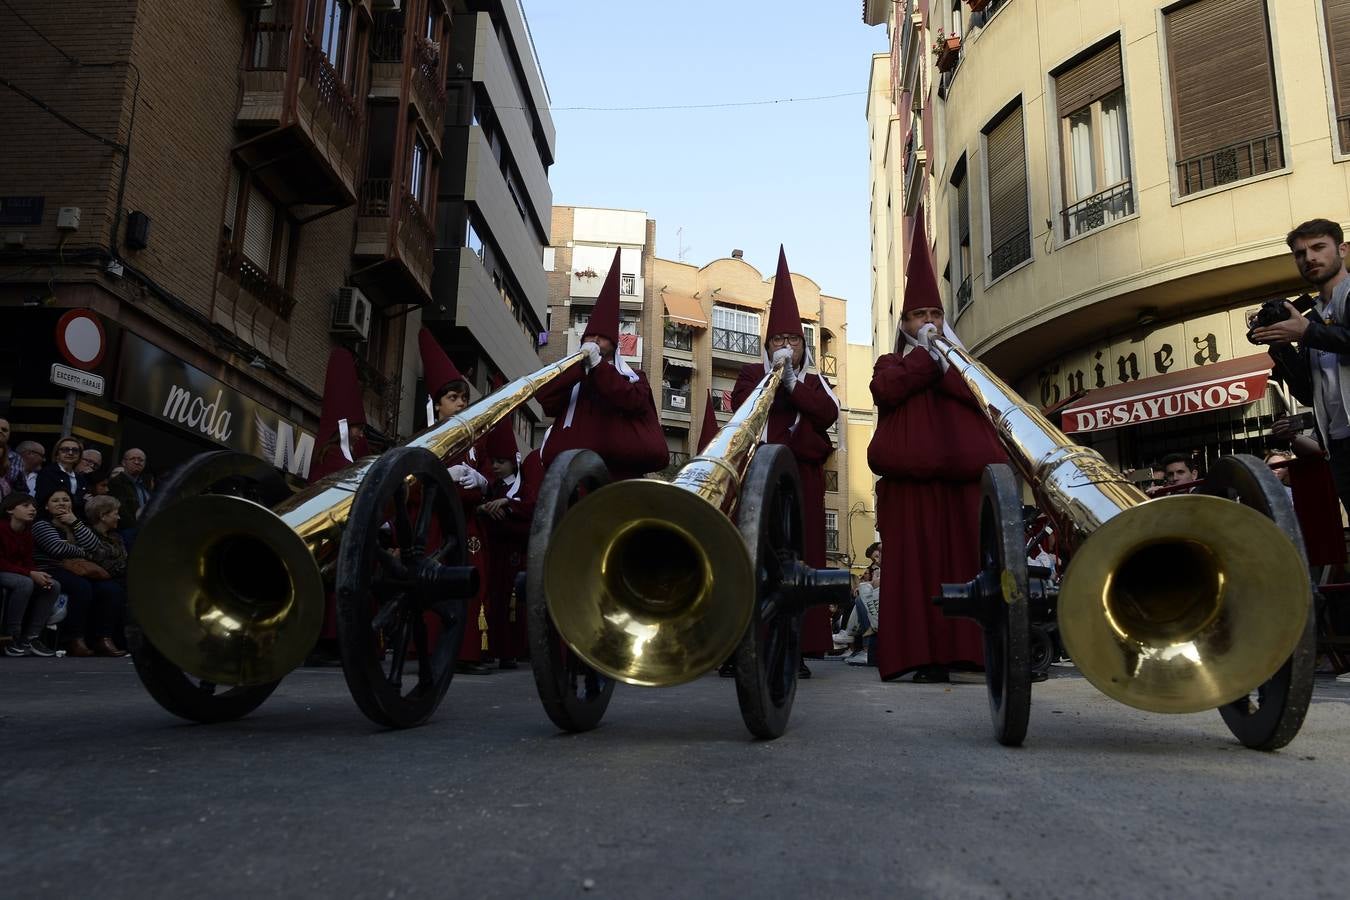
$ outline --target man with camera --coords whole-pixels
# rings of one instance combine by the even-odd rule
[[[1312,406],[1317,429],[1329,457],[1337,490],[1343,505],[1350,511],[1350,380],[1350,330],[1347,326],[1346,308],[1350,285],[1344,262],[1348,249],[1341,226],[1328,220],[1318,218],[1301,224],[1288,234],[1287,241],[1302,277],[1318,289],[1318,295],[1306,317],[1293,303],[1283,302],[1283,316],[1272,322],[1264,306],[1248,336],[1255,343],[1269,344],[1269,352],[1275,363],[1275,374],[1300,402]]]

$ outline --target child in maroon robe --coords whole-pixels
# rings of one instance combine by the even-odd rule
[[[771,368],[774,358],[787,355],[790,361],[772,405],[764,442],[787,445],[797,462],[802,491],[803,562],[815,568],[826,568],[824,463],[835,450],[827,430],[837,422],[841,406],[829,385],[820,375],[806,371],[811,362],[784,252],[781,245],[770,308],[763,362],[744,365],[733,390],[732,403],[738,409]],[[813,606],[803,614],[800,652],[804,655],[821,655],[833,649],[829,610],[823,606]],[[810,678],[810,670],[802,663],[798,677]]]
[[[870,388],[879,412],[878,424],[868,451],[869,467],[881,478],[877,486],[877,511],[881,540],[890,564],[881,583],[877,656],[880,677],[887,681],[914,670],[916,682],[946,682],[950,667],[979,668],[984,663],[981,629],[970,620],[946,618],[933,601],[944,583],[964,583],[978,573],[980,481],[985,465],[1007,460],[997,435],[958,373],[929,350],[928,339],[943,326],[943,311],[920,217],[913,237],[897,351],[878,358]]]
[[[618,250],[590,318],[581,347],[589,355],[585,367],[574,367],[537,393],[537,401],[554,421],[539,451],[545,468],[561,453],[570,449],[590,449],[603,459],[614,481],[639,477],[667,467],[669,451],[646,375],[630,368],[617,351],[619,336],[619,293],[620,255]]]
[[[516,576],[524,570],[530,529],[542,473],[537,451],[532,451],[526,465],[521,463],[513,431],[507,419],[488,435],[487,448],[495,478],[486,493],[487,500],[479,507],[479,514],[485,521],[491,546],[490,607],[493,612],[491,627],[500,668],[517,669],[517,660],[528,658],[529,650],[525,605],[519,602],[515,590]]]
[[[466,452],[445,462],[456,485],[465,520],[465,537],[467,561],[479,571],[479,592],[466,603],[466,621],[457,662],[457,672],[469,674],[485,674],[490,670],[481,660],[490,651],[488,603],[489,555],[485,529],[475,511],[483,499],[488,480],[481,470],[487,464],[481,441]],[[471,393],[468,383],[428,329],[424,328],[419,332],[419,347],[423,365],[423,380],[428,392],[427,413],[432,422],[442,421],[468,408]]]

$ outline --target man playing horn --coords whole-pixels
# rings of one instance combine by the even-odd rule
[[[922,221],[918,218],[911,246],[897,351],[878,358],[870,388],[878,410],[878,424],[868,451],[869,467],[881,478],[877,486],[877,514],[881,541],[892,564],[881,584],[877,658],[881,679],[891,680],[913,670],[915,682],[948,682],[950,667],[980,668],[983,661],[982,633],[974,621],[946,618],[933,602],[943,583],[965,583],[978,572],[980,479],[987,464],[1007,461],[997,435],[960,377],[930,346],[931,337],[947,328]]]
[[[745,364],[740,372],[732,394],[733,407],[739,408],[779,358],[788,360],[772,408],[763,441],[788,446],[796,460],[802,487],[801,503],[804,562],[815,568],[826,568],[826,549],[824,463],[835,449],[827,431],[838,420],[840,405],[828,383],[819,375],[808,371],[812,359],[811,348],[807,345],[785,255],[781,246],[772,294],[762,362]],[[801,648],[802,655],[823,655],[833,648],[829,612],[825,606],[813,606],[803,614]],[[810,678],[810,671],[803,662],[798,677]]]

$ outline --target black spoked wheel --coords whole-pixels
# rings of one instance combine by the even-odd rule
[[[982,498],[980,520],[980,549],[981,571],[998,579],[1003,603],[991,604],[983,620],[986,679],[992,723],[996,739],[1005,746],[1020,746],[1025,738],[1028,726],[1032,685],[1026,562],[1020,485],[1011,468],[1004,463],[987,466],[982,479]]]
[[[1247,748],[1270,751],[1286,746],[1300,730],[1312,697],[1316,651],[1316,624],[1311,605],[1311,587],[1311,582],[1289,587],[1308,596],[1308,614],[1304,630],[1292,655],[1276,673],[1247,697],[1220,707],[1220,714],[1234,736]],[[1203,492],[1233,499],[1268,516],[1279,526],[1304,556],[1302,537],[1288,493],[1263,462],[1249,455],[1234,455],[1218,459],[1205,479]]]
[[[530,534],[526,578],[527,621],[533,674],[540,699],[550,720],[562,730],[576,733],[594,729],[601,721],[612,696],[616,682],[589,667],[567,647],[550,618],[544,588],[544,567],[549,541],[557,525],[568,509],[588,493],[595,491],[609,482],[609,473],[600,457],[591,451],[574,450],[561,453],[550,466],[541,485]]]
[[[411,728],[425,723],[434,713],[451,682],[465,622],[465,590],[476,582],[465,562],[464,517],[455,488],[443,463],[425,449],[401,447],[385,452],[369,471],[355,497],[338,556],[336,592],[338,637],[347,686],[361,711],[375,723],[392,728]]]
[[[800,656],[801,616],[780,593],[784,576],[803,555],[803,538],[800,503],[801,490],[797,466],[789,450],[780,445],[765,445],[758,449],[743,483],[737,517],[738,525],[754,563],[757,583],[757,596],[752,619],[735,655],[737,696],[743,721],[756,738],[773,739],[784,734],[795,697]]]
[[[154,700],[174,715],[199,723],[214,723],[238,719],[253,711],[269,697],[281,681],[257,685],[226,685],[195,678],[170,661],[152,645],[136,622],[137,606],[133,596],[127,631],[128,642],[137,675]],[[275,505],[290,494],[282,475],[258,457],[232,451],[218,451],[198,455],[181,466],[163,483],[139,519],[143,523],[178,500],[203,494],[225,494],[243,497],[268,507]],[[139,614],[153,614],[143,608]]]

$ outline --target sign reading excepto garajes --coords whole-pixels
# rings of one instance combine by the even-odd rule
[[[305,478],[309,469],[316,439],[284,417],[134,334],[125,333],[117,379],[117,399],[127,405],[222,446],[254,454],[291,473]]]
[[[53,363],[51,369],[50,380],[52,384],[95,396],[103,396],[105,388],[105,382],[102,376],[77,369],[57,363]]]

